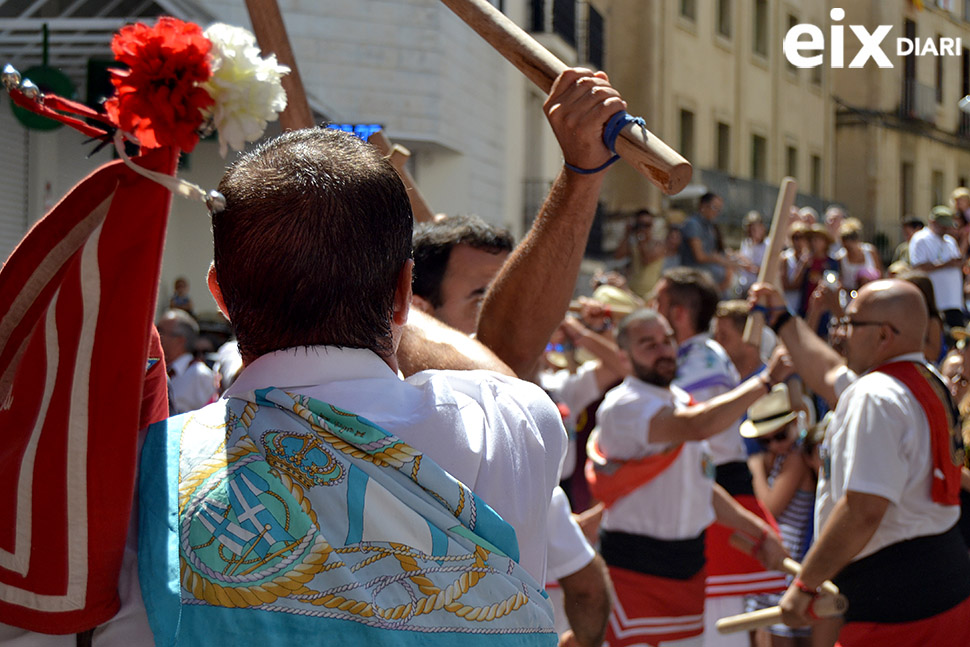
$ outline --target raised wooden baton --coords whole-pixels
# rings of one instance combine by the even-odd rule
[[[781,290],[779,276],[780,254],[784,247],[789,226],[789,213],[794,203],[798,185],[793,177],[784,177],[781,183],[770,230],[770,245],[765,253],[758,277],[758,282],[770,282]],[[761,312],[751,311],[748,316],[742,340],[749,344],[760,345],[762,330],[765,320]]]
[[[313,117],[296,63],[278,4],[275,0],[246,0],[246,4],[255,35],[263,55],[276,54],[278,62],[289,67],[291,71],[282,77],[281,82],[287,96],[287,108],[278,116],[283,130],[295,130],[314,126]]]
[[[441,0],[448,7],[541,89],[548,93],[557,77],[567,66],[486,0]],[[636,124],[630,123],[622,130],[615,147],[618,155],[668,195],[676,194],[685,187],[691,178],[692,170],[690,163],[677,152],[648,130]]]

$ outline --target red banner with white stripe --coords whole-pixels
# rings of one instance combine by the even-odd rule
[[[134,489],[138,430],[167,415],[164,366],[152,326],[171,194],[161,186],[132,172],[119,161],[104,165],[80,183],[30,230],[0,270],[0,533],[0,621],[43,633],[74,633],[94,627],[111,617],[118,609],[117,581],[129,523]],[[173,174],[179,151],[162,148],[135,159],[136,164],[167,174]]]

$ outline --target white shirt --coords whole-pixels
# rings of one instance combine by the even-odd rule
[[[191,354],[185,353],[174,360],[167,368],[169,373],[172,390],[173,407],[176,413],[183,413],[199,409],[212,402],[218,397],[216,376],[202,361],[194,362]]]
[[[705,332],[689,338],[680,345],[677,361],[678,365],[676,377],[673,383],[691,395],[697,403],[705,402],[716,396],[727,392],[740,384],[740,375],[724,349]],[[747,454],[739,429],[741,417],[726,428],[708,439],[714,458],[715,466],[734,461],[746,461]]]
[[[939,236],[929,227],[924,227],[913,235],[909,244],[910,263],[914,266],[924,263],[941,263],[962,257],[954,237],[947,234]],[[960,267],[949,267],[927,271],[927,273],[933,285],[937,309],[941,311],[952,309],[963,309],[963,276]]]
[[[595,370],[599,363],[595,359],[581,364],[574,374],[565,369],[554,372],[547,371],[539,373],[539,383],[556,401],[566,405],[570,413],[563,420],[569,434],[569,440],[561,477],[565,479],[570,477],[578,467],[583,468],[576,465],[577,458],[575,432],[579,415],[601,395],[596,377]]]
[[[537,385],[487,371],[423,371],[403,380],[378,356],[369,350],[317,347],[282,350],[262,356],[243,369],[224,397],[269,386],[304,394],[366,418],[429,456],[432,460],[479,495],[515,529],[520,551],[520,563],[538,582],[545,582],[548,507],[553,489],[557,486],[566,438],[558,409]]]
[[[602,522],[603,529],[644,535],[663,540],[678,540],[696,537],[714,521],[715,516],[712,502],[714,470],[707,441],[684,443],[681,453],[662,473],[617,501],[605,511]],[[661,409],[667,407],[682,408],[687,406],[690,397],[676,386],[665,388],[649,384],[634,377],[627,377],[620,385],[608,392],[597,412],[597,429],[594,437],[602,454],[609,459],[628,460],[655,455],[669,448],[670,443],[652,443],[648,441],[650,422]]]
[[[886,546],[919,536],[939,534],[954,526],[960,514],[959,506],[945,506],[933,502],[930,495],[932,474],[929,427],[922,407],[910,391],[897,380],[883,373],[871,372],[861,376],[846,388],[839,400],[822,448],[823,466],[818,485],[815,519],[816,527],[823,531],[836,503],[849,491],[875,495],[889,500],[890,504],[874,535],[853,561],[871,554]],[[921,353],[910,353],[889,361],[926,361]]]
[[[552,582],[577,572],[589,564],[595,556],[595,552],[586,539],[580,527],[572,515],[567,496],[561,488],[557,487],[553,492],[549,511],[548,526],[549,533],[548,548],[548,562],[547,581]]]

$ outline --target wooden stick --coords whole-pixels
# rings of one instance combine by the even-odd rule
[[[542,90],[548,94],[554,81],[567,66],[486,0],[441,0],[456,14]],[[628,163],[667,194],[672,195],[683,189],[691,179],[692,171],[690,163],[677,152],[648,130],[636,124],[629,124],[623,130],[616,143],[616,152]]]
[[[765,253],[758,277],[758,282],[770,282],[782,291],[779,272],[780,254],[784,247],[786,241],[789,224],[789,214],[794,203],[797,190],[797,184],[794,178],[784,177],[781,183],[770,230],[770,244]],[[742,340],[747,344],[760,345],[761,333],[765,322],[763,314],[759,312],[753,311],[748,315]]]
[[[246,0],[246,4],[255,35],[264,56],[272,53],[276,54],[278,62],[289,67],[291,71],[282,77],[282,84],[287,96],[287,108],[278,116],[283,130],[295,130],[315,126],[312,114],[281,15],[277,0]]]
[[[398,172],[406,188],[415,222],[430,222],[434,218],[434,213],[420,192],[416,187],[413,178],[403,165],[411,153],[404,147],[396,144],[392,147],[383,130],[378,130],[369,137],[368,141],[377,148],[383,155],[387,156]]]
[[[779,606],[774,606],[769,608],[722,618],[716,622],[716,627],[719,633],[724,634],[743,631],[750,631],[781,622],[782,612]],[[811,609],[818,618],[840,616],[848,609],[848,602],[844,595],[820,595],[813,600]]]
[[[750,537],[739,532],[735,532],[729,538],[729,545],[742,552],[749,555],[751,554],[755,544]],[[793,559],[786,557],[783,561],[781,570],[795,577],[799,576],[801,572],[801,565]],[[829,580],[825,580],[820,587],[823,592],[835,596],[841,594],[838,588],[834,583]]]

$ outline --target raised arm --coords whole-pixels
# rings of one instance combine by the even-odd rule
[[[828,343],[813,332],[805,321],[794,315],[786,322],[782,322],[777,333],[791,356],[795,371],[809,388],[833,407],[837,400],[835,384],[839,372],[844,369],[845,361]],[[765,283],[758,283],[751,287],[749,301],[771,308],[774,315],[770,318],[769,324],[777,324],[784,315],[785,300],[772,285]]]
[[[477,338],[520,375],[529,375],[553,332],[562,320],[571,299],[603,182],[604,173],[582,174],[563,168],[525,238],[513,252],[490,287],[482,306],[477,327]],[[610,84],[604,73],[578,69],[567,69],[557,78],[544,105],[545,112],[563,152],[564,161],[578,168],[595,169],[612,157],[602,140],[604,126],[611,116],[627,106]]]

